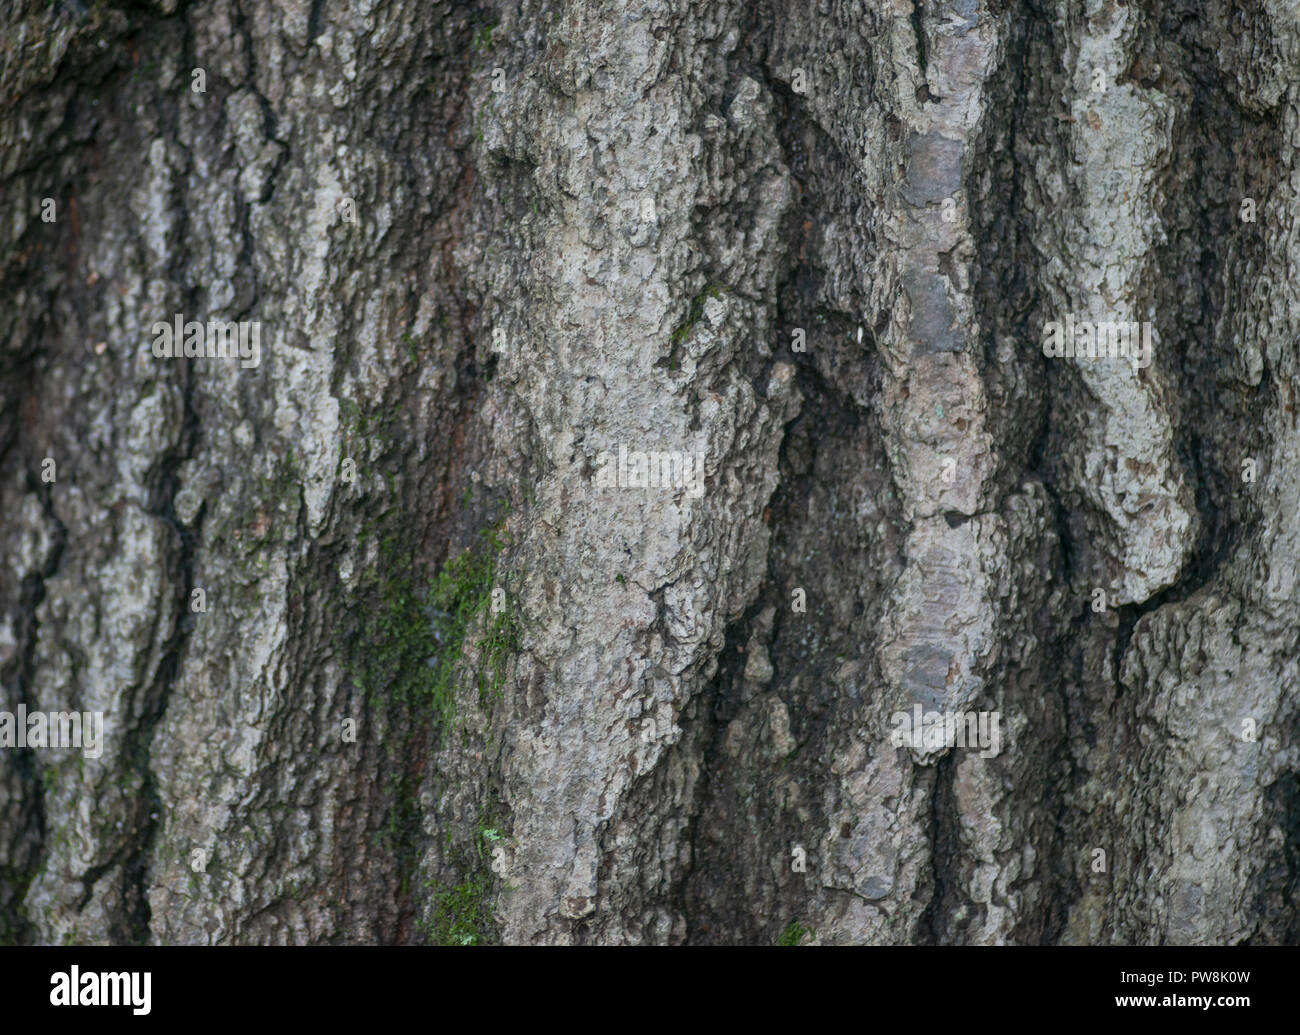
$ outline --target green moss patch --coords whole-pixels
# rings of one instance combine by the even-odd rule
[[[794,920],[785,928],[778,937],[776,944],[780,946],[795,946],[800,945],[805,936],[815,937],[813,930]]]
[[[493,880],[490,870],[492,844],[502,838],[501,833],[481,820],[478,825],[467,878],[454,885],[442,887],[430,881],[431,897],[430,919],[422,925],[429,944],[448,946],[468,946],[485,944],[496,940],[497,933],[491,907]]]
[[[709,285],[692,299],[686,320],[671,333],[670,340],[673,346],[679,346],[687,340],[702,317],[704,305],[707,299],[722,297],[722,288],[717,285]]]
[[[368,698],[380,694],[399,704],[421,708],[445,732],[455,714],[455,675],[469,631],[491,607],[498,554],[505,546],[499,525],[483,530],[481,544],[448,560],[431,584],[422,583],[414,573],[413,560],[390,539],[382,541],[376,570],[356,593],[354,612],[356,619],[343,651],[349,676]],[[501,691],[508,657],[520,647],[520,625],[508,606],[488,619],[478,640],[479,663],[476,675],[481,703],[485,705]]]

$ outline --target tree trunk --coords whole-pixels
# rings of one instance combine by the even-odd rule
[[[913,0],[549,0],[466,5],[436,0],[8,0],[0,49],[0,669],[4,711],[104,713],[102,754],[55,746],[0,751],[0,941],[55,943],[1276,943],[1300,938],[1300,697],[1300,367],[1300,19],[1289,3]],[[1050,324],[1080,328],[1149,324],[1151,360],[1052,355]],[[261,350],[234,358],[155,355],[175,322],[241,321]],[[899,741],[913,708],[992,721],[1001,746]],[[637,488],[647,453],[671,454],[674,484]]]

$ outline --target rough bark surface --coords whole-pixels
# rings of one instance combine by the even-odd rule
[[[0,941],[54,943],[1272,943],[1300,941],[1300,417],[1300,13],[1283,1],[947,0],[205,0],[8,0],[0,25],[0,710],[104,712],[103,755],[62,748],[0,750]],[[1151,365],[1045,356],[1043,325],[1067,319],[1150,323]],[[155,357],[153,324],[184,319],[259,322],[262,362]],[[893,715],[922,710],[1001,715],[1001,752],[895,744]],[[621,449],[703,455],[703,490],[610,487],[601,478]]]

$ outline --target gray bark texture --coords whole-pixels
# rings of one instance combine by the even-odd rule
[[[66,944],[397,943],[1216,944],[1300,942],[1300,360],[1300,13],[1289,0],[200,0],[5,0],[0,35],[0,710],[104,713],[102,755],[68,747],[0,748],[0,942]],[[258,323],[261,363],[154,355],[155,325],[176,318]],[[1151,364],[1044,354],[1046,323],[1149,323]],[[896,742],[896,715],[923,712],[1000,715],[1001,751]],[[703,456],[703,490],[607,483],[620,450]]]

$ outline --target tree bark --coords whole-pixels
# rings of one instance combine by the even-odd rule
[[[103,754],[54,747],[0,750],[0,941],[54,943],[1281,943],[1299,939],[1300,807],[1300,424],[1296,416],[1300,327],[1300,16],[1284,3],[950,0],[553,0],[463,4],[439,0],[9,0],[0,45],[0,710],[103,712]],[[1149,323],[1150,365],[1045,354],[1048,323]],[[175,319],[256,323],[261,360],[156,357],[153,342]],[[897,743],[898,714],[997,714],[1001,751]],[[703,456],[702,490],[609,485],[613,462],[632,452]]]

